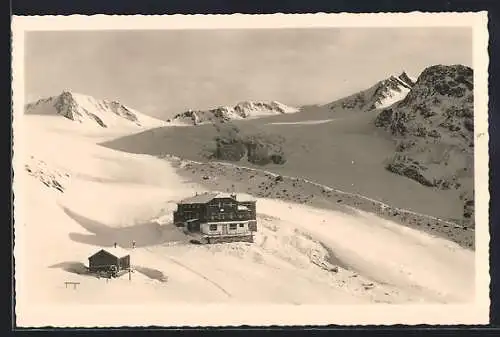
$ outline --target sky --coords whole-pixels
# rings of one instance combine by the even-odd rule
[[[25,92],[27,102],[59,94],[64,90],[86,94],[99,99],[116,100],[145,114],[164,119],[189,109],[206,109],[247,100],[278,101],[293,106],[324,104],[366,88],[385,78],[405,71],[416,78],[425,67],[437,64],[461,64],[472,67],[472,29],[468,27],[434,28],[399,28],[333,28],[269,29],[126,31],[81,31],[27,32],[25,36]]]

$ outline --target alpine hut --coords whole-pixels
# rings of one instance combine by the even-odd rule
[[[204,193],[182,200],[177,204],[177,208],[173,214],[173,219],[176,226],[183,227],[186,232],[201,236],[202,240],[207,243],[227,242],[240,241],[253,242],[253,233],[257,231],[256,210],[256,201],[248,198],[244,199],[238,198],[236,194],[216,193]]]
[[[130,254],[127,250],[114,246],[116,247],[102,249],[92,255],[88,258],[89,262],[89,271],[95,273],[102,273],[102,272],[110,274],[112,276],[116,276],[122,272],[130,270]]]

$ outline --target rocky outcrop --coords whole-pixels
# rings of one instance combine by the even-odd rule
[[[62,194],[65,190],[65,186],[71,176],[67,173],[48,166],[46,162],[42,160],[37,159],[30,155],[29,159],[25,165],[25,170],[29,175],[33,177],[39,181],[48,188],[56,191]]]
[[[258,133],[242,134],[236,126],[229,124],[213,124],[219,133],[215,138],[215,149],[209,152],[207,156],[211,159],[223,160],[235,162],[241,161],[245,159],[250,163],[258,165],[276,164],[281,165],[286,162],[286,156],[283,149],[284,139],[279,136],[263,133]]]
[[[453,189],[459,190],[465,195],[473,195],[474,142],[473,83],[473,69],[460,65],[447,66],[437,65],[426,68],[421,74],[413,87],[403,100],[381,111],[375,120],[375,126],[388,130],[397,143],[394,158],[389,158],[386,168],[390,171],[407,177],[427,186],[444,190]],[[473,220],[473,201],[469,198],[464,198],[464,218]]]

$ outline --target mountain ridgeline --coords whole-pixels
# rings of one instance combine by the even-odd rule
[[[118,126],[148,127],[163,126],[164,122],[142,114],[116,101],[101,100],[85,95],[68,91],[63,91],[60,95],[41,99],[25,106],[25,113],[37,115],[59,115],[71,121],[91,126],[106,128]]]
[[[375,125],[388,131],[397,142],[394,156],[387,161],[386,168],[391,172],[405,176],[429,187],[445,190],[455,189],[461,192],[460,197],[464,204],[463,218],[472,222],[474,213],[474,180],[474,132],[473,93],[473,69],[460,65],[447,66],[437,65],[426,68],[421,74],[415,84],[405,98],[380,112],[375,120]]]
[[[404,72],[398,76],[391,76],[384,80],[378,82],[370,88],[361,91],[357,93],[335,101],[326,105],[327,109],[334,110],[342,109],[345,110],[355,110],[370,111],[386,107],[404,98],[409,92],[416,82]]]
[[[168,154],[197,161],[221,160],[244,165],[266,167],[278,174],[309,179],[326,185],[386,202],[397,207],[463,223],[468,227],[474,227],[474,154],[473,69],[460,65],[437,65],[426,68],[415,81],[405,73],[388,78],[363,91],[323,106],[293,108],[277,102],[242,102],[234,106],[198,111],[191,110],[175,116],[167,123],[142,114],[117,102],[96,99],[89,96],[68,92],[26,105],[25,114],[54,115],[98,129],[119,127],[134,131],[126,136],[107,141],[103,145],[121,151],[162,156]],[[133,130],[145,127],[140,133]]]
[[[237,120],[255,118],[269,116],[279,115],[298,112],[299,109],[288,106],[276,101],[266,102],[261,102],[245,101],[232,106],[223,106],[207,110],[190,110],[176,115],[167,122],[178,122],[190,125],[197,125],[207,123],[222,123]]]

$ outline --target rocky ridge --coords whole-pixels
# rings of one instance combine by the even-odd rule
[[[386,107],[404,98],[408,94],[415,83],[405,71],[398,76],[391,76],[384,80],[378,82],[373,86],[357,93],[325,105],[332,110],[340,109],[347,110],[353,110],[370,111]]]
[[[417,81],[405,98],[390,107],[382,110],[375,120],[375,125],[388,131],[397,143],[394,156],[387,160],[386,167],[389,171],[406,176],[426,186],[445,190],[452,189],[459,190],[461,198],[464,203],[464,220],[473,222],[474,131],[473,96],[473,69],[460,65],[445,66],[441,64],[427,68],[422,72]]]
[[[68,91],[63,91],[60,95],[42,99],[26,105],[25,110],[25,114],[54,115],[59,115],[76,122],[84,124],[97,125],[103,128],[107,128],[116,125],[149,126],[162,126],[163,122],[142,114],[116,101],[101,100],[85,95]]]
[[[254,118],[292,113],[298,112],[299,110],[276,101],[266,102],[259,102],[245,101],[232,106],[223,106],[207,110],[190,110],[176,115],[167,122],[179,122],[194,125],[206,123],[221,123],[228,122],[232,120]]]

